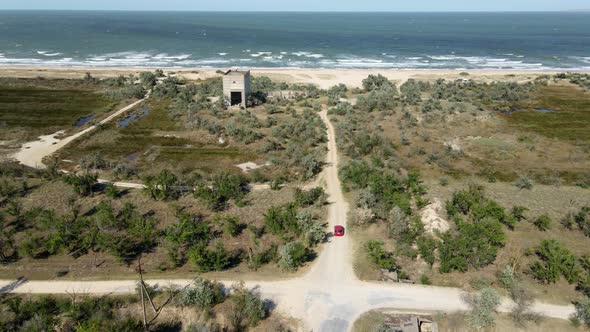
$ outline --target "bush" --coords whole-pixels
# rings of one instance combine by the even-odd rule
[[[247,193],[247,188],[248,182],[247,178],[242,175],[234,174],[227,172],[215,175],[210,186],[205,183],[198,185],[194,196],[205,202],[213,210],[217,211],[224,210],[227,206],[228,202],[233,199],[239,205]]]
[[[225,233],[231,235],[232,237],[236,237],[243,231],[241,230],[245,227],[243,225],[239,223],[239,221],[238,217],[234,216],[225,216],[220,218],[221,220],[224,224],[224,231]]]
[[[420,283],[423,285],[431,285],[431,281],[429,277],[425,275],[422,275],[420,278]]]
[[[437,241],[431,237],[423,236],[417,241],[418,247],[418,251],[423,260],[429,264],[431,268],[436,260],[435,252],[437,245]]]
[[[304,245],[299,242],[290,242],[280,248],[279,253],[279,259],[278,263],[281,268],[288,271],[295,271],[306,262],[308,256],[307,251]]]
[[[152,199],[161,200],[178,199],[178,192],[171,187],[178,183],[178,179],[175,174],[174,174],[168,170],[163,170],[156,176],[150,175],[145,177],[143,180],[144,184],[146,187],[145,191],[150,195]]]
[[[569,283],[575,283],[579,278],[580,270],[576,256],[569,251],[562,243],[554,240],[543,240],[535,252],[539,260],[535,261],[530,267],[531,272],[534,278],[544,283],[556,283],[562,275],[564,276]]]
[[[226,250],[221,242],[218,242],[214,251],[209,250],[204,243],[200,243],[194,248],[190,250],[188,255],[190,259],[200,272],[220,271],[229,268],[232,262],[232,258]]]
[[[308,191],[304,191],[298,188],[295,191],[295,202],[298,206],[303,207],[307,207],[315,204],[318,205],[322,205],[325,201],[326,195],[323,188],[319,187],[316,187]]]
[[[387,252],[384,248],[384,244],[382,241],[372,240],[365,243],[365,248],[371,261],[376,267],[390,271],[399,271],[399,267],[396,262],[393,253]]]
[[[574,216],[574,220],[579,229],[587,236],[590,237],[590,207],[584,207]]]
[[[119,196],[119,192],[115,185],[112,183],[107,183],[104,189],[104,192],[106,196],[112,199],[114,199],[118,197]]]
[[[408,79],[405,83],[401,85],[400,89],[402,96],[403,101],[409,104],[413,105],[417,105],[421,100],[421,91],[420,84],[413,79]]]
[[[268,314],[266,308],[265,304],[260,295],[260,294],[254,291],[245,289],[243,285],[238,285],[233,287],[232,294],[229,299],[231,303],[231,309],[229,315],[229,320],[231,331],[241,331],[246,330],[245,327],[254,327],[262,320],[266,318]]]
[[[575,303],[575,313],[574,313],[572,318],[574,318],[578,320],[583,322],[588,327],[590,327],[590,298],[587,297],[582,300]]]
[[[466,320],[470,326],[476,329],[483,329],[494,325],[495,321],[496,310],[501,302],[500,297],[494,289],[490,288],[484,288],[477,294],[471,294],[464,297],[465,302],[467,303],[470,309],[466,316]]]
[[[385,88],[393,88],[394,84],[387,79],[387,78],[380,74],[376,75],[371,74],[365,79],[362,82],[363,87],[365,91],[369,92],[377,90],[381,90]]]
[[[514,185],[518,188],[521,189],[532,190],[534,184],[532,180],[530,178],[526,177],[521,177],[516,181]]]
[[[540,231],[546,231],[550,229],[551,228],[551,224],[552,222],[550,217],[546,215],[541,215],[534,220],[533,223]]]
[[[74,191],[81,196],[88,196],[94,193],[94,186],[96,185],[98,177],[96,174],[87,173],[82,175],[69,174],[63,177],[64,182],[74,187]]]
[[[209,310],[217,304],[222,303],[225,299],[224,288],[222,284],[217,282],[213,282],[200,277],[197,277],[191,286],[187,288],[180,294],[179,301],[183,306],[192,306],[199,310]]]
[[[484,219],[475,223],[458,222],[456,233],[449,232],[442,235],[442,242],[439,247],[439,255],[441,263],[440,271],[444,273],[455,271],[466,272],[469,267],[480,268],[490,264],[495,260],[498,250],[503,247],[506,241],[506,236],[501,225],[498,221],[491,219]]]
[[[301,235],[302,229],[297,219],[297,207],[293,204],[288,204],[283,206],[274,206],[268,209],[264,216],[265,228],[272,234],[285,236],[289,233],[293,233],[296,235]]]

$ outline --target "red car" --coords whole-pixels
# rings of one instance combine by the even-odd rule
[[[340,225],[336,225],[334,228],[334,236],[339,237],[344,236],[344,227]]]

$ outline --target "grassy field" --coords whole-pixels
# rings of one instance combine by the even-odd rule
[[[148,114],[122,128],[120,122],[116,121],[67,147],[61,154],[61,158],[77,161],[86,156],[98,153],[106,159],[114,163],[130,164],[141,170],[152,170],[166,167],[185,172],[196,170],[207,171],[214,171],[220,167],[231,168],[236,164],[257,159],[256,155],[253,151],[233,146],[220,145],[213,136],[200,132],[187,130],[170,118],[168,108],[169,101],[150,101],[130,112],[132,114],[139,114],[144,110],[149,110]]]
[[[84,116],[95,115],[99,116],[111,110],[116,103],[103,97],[102,94],[91,88],[76,88],[72,87],[60,88],[52,88],[23,85],[0,85],[0,123],[5,128],[1,131],[0,139],[12,139],[10,135],[19,130],[26,131],[26,137],[32,137],[43,134],[49,134],[61,129],[70,129],[77,120]]]
[[[497,316],[495,326],[485,330],[489,332],[533,332],[556,331],[564,332],[583,331],[584,327],[574,327],[569,321],[556,319],[545,318],[538,324],[530,323],[523,327],[516,326],[509,316],[501,314]],[[430,313],[434,320],[438,325],[439,331],[450,332],[468,332],[475,331],[466,324],[463,314],[452,314]],[[375,331],[384,322],[387,315],[394,315],[386,310],[381,311],[373,310],[364,314],[356,320],[351,331],[356,332]]]
[[[574,87],[566,86],[549,86],[541,89],[536,96],[536,104],[528,106],[529,110],[519,111],[503,116],[506,121],[517,128],[538,133],[551,138],[555,138],[573,142],[578,142],[585,145],[590,145],[590,93]],[[536,111],[540,109],[552,110],[552,112],[543,113]]]

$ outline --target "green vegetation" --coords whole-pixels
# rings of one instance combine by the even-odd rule
[[[150,306],[139,294],[131,296],[89,296],[72,293],[67,297],[49,296],[19,296],[5,295],[0,300],[0,331],[75,331],[79,332],[96,331],[125,331],[130,332],[184,330],[191,331],[245,331],[254,329],[266,320],[271,320],[272,303],[262,298],[260,294],[253,290],[247,289],[241,284],[234,285],[231,289],[226,289],[222,284],[197,277],[190,285],[182,289],[165,289],[145,286],[150,302],[166,313],[183,310],[183,315],[154,315]],[[145,326],[141,311],[146,312]]]
[[[373,264],[382,269],[389,271],[398,271],[399,267],[396,263],[393,253],[387,252],[383,247],[384,243],[380,241],[370,241],[366,243],[365,248],[367,252],[369,257]]]
[[[496,311],[501,302],[500,297],[494,289],[490,288],[484,288],[477,294],[471,294],[466,296],[465,299],[471,310],[466,314],[466,320],[471,327],[478,330],[493,326],[496,318]]]
[[[503,116],[510,124],[520,129],[536,132],[551,138],[556,138],[572,142],[578,142],[586,145],[590,143],[590,130],[587,125],[590,121],[590,100],[589,93],[584,91],[569,87],[555,86],[542,87],[534,97],[539,101],[528,106],[528,110],[515,112],[509,115]],[[546,109],[554,111],[545,113],[536,112],[535,109]]]

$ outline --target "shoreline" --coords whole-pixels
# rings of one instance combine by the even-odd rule
[[[268,76],[275,80],[290,83],[315,84],[324,89],[342,83],[350,87],[360,87],[364,78],[371,74],[381,74],[396,83],[400,84],[411,78],[425,80],[468,78],[476,80],[489,82],[497,80],[524,82],[542,75],[548,75],[565,72],[590,73],[590,70],[572,70],[568,71],[560,70],[486,69],[419,69],[409,68],[405,69],[381,68],[306,68],[284,67],[253,67],[248,69],[255,75],[263,75]],[[120,75],[137,74],[142,71],[162,69],[166,72],[174,72],[180,77],[190,80],[207,79],[218,75],[216,71],[229,69],[229,67],[214,68],[196,67],[127,67],[53,66],[28,66],[0,66],[0,77],[29,78],[39,77],[68,79],[81,78],[88,72],[94,76],[100,78],[116,77]],[[462,73],[469,73],[468,77],[460,74]]]

